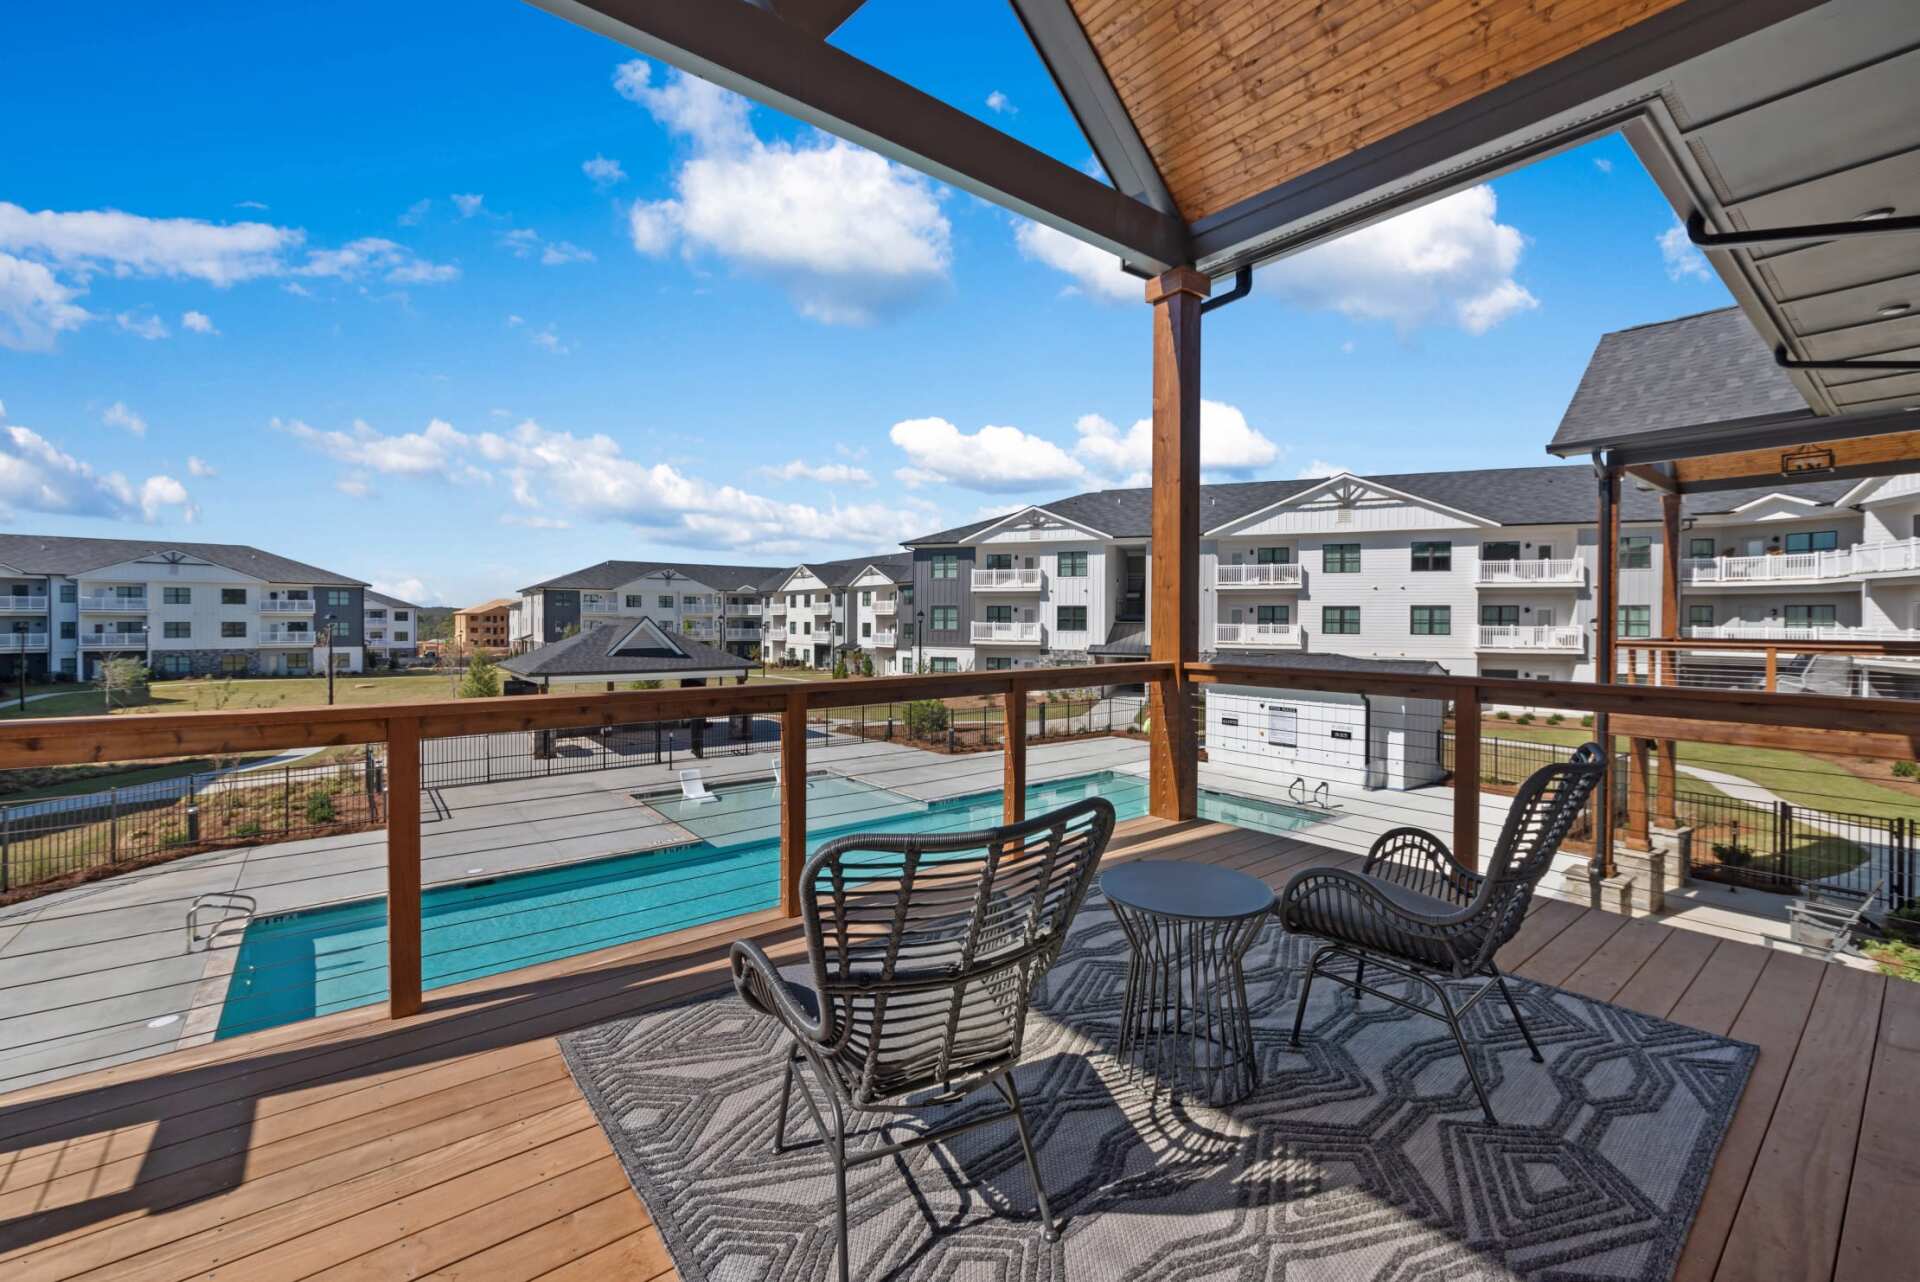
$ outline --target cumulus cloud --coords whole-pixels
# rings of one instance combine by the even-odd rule
[[[206,313],[196,310],[189,310],[181,314],[180,321],[183,328],[192,332],[210,335],[219,333],[212,320]]]
[[[1062,272],[1073,279],[1066,292],[1081,293],[1103,302],[1142,303],[1145,296],[1142,282],[1124,272],[1118,256],[1069,236],[1051,227],[1024,219],[1016,228],[1016,244],[1023,257]]]
[[[1017,114],[1018,109],[1004,92],[997,89],[989,93],[985,101],[987,107],[992,111],[998,114]]]
[[[797,459],[781,465],[762,467],[761,472],[771,478],[788,481],[804,479],[827,484],[848,484],[871,485],[874,479],[866,469],[845,464],[813,464]]]
[[[165,339],[170,336],[170,331],[160,318],[150,313],[127,311],[118,313],[115,317],[116,324],[123,330],[143,340],[154,341]]]
[[[930,483],[947,483],[987,492],[1018,492],[1062,482],[1076,482],[1085,479],[1086,468],[1055,443],[1016,427],[988,425],[969,435],[944,418],[930,417],[897,422],[890,430],[890,440],[908,456],[908,465],[895,471],[896,478],[910,487]]]
[[[782,287],[804,315],[828,324],[867,324],[910,306],[948,278],[951,229],[933,182],[841,139],[816,134],[805,142],[765,141],[754,132],[744,98],[674,70],[656,82],[650,63],[635,59],[616,70],[615,88],[690,146],[673,177],[673,197],[635,204],[629,212],[629,235],[636,252],[660,255],[677,245],[689,258],[709,254]]]
[[[173,514],[190,523],[199,515],[185,487],[172,477],[160,473],[135,484],[119,472],[101,473],[29,428],[13,425],[0,429],[0,511],[9,514],[25,511],[43,514],[155,522]]]
[[[550,324],[541,330],[531,333],[529,337],[533,345],[554,355],[564,355],[569,353],[571,349],[561,341],[554,326]]]
[[[582,163],[581,169],[595,187],[602,190],[626,181],[628,176],[618,160],[596,154],[594,157]]]
[[[522,528],[552,530],[564,530],[572,528],[571,522],[557,518],[527,513],[509,512],[501,515],[499,519],[501,524]]]
[[[439,418],[433,420],[420,432],[384,435],[362,420],[355,420],[347,430],[320,430],[297,419],[286,421],[274,418],[269,426],[345,465],[386,476],[435,477],[455,482],[485,482],[490,476],[471,461],[475,447],[473,439]]]
[[[1674,283],[1691,279],[1706,281],[1713,278],[1704,257],[1692,243],[1684,225],[1676,222],[1656,239],[1667,274]]]
[[[1203,399],[1201,403],[1201,462],[1205,480],[1243,479],[1278,462],[1284,450],[1271,439],[1248,424],[1243,412],[1231,404]],[[1076,421],[1077,453],[1092,473],[1128,486],[1148,485],[1151,480],[1152,442],[1151,419],[1140,419],[1124,432],[1103,416],[1088,413]]]
[[[197,456],[189,456],[187,460],[187,467],[190,476],[201,479],[216,477],[218,473],[215,467]]]
[[[91,318],[89,312],[73,301],[81,291],[61,283],[45,265],[0,252],[0,346],[23,351],[50,350],[58,333],[74,330]]]
[[[137,436],[144,436],[148,426],[145,420],[122,401],[116,401],[102,414],[102,422],[106,425],[123,429]]]
[[[1348,469],[1317,458],[1296,472],[1296,479],[1322,479],[1349,473]]]
[[[390,597],[424,606],[433,606],[441,603],[444,598],[418,577],[399,577],[395,578],[375,577],[370,585],[374,591]]]

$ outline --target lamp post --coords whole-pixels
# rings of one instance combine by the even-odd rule
[[[328,706],[332,706],[334,702],[334,684],[335,678],[334,655],[334,635],[337,616],[329,612],[324,618],[326,641],[326,655]]]
[[[916,650],[916,661],[915,666],[916,674],[924,669],[924,610],[916,607],[915,614],[915,628],[914,639]]]

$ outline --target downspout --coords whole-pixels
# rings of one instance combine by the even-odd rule
[[[1203,315],[1246,297],[1252,292],[1253,269],[1250,265],[1237,268],[1235,272],[1234,284],[1227,292],[1209,297],[1201,302],[1200,310]]]

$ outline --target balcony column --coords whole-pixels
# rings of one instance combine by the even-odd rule
[[[1147,283],[1145,296],[1153,315],[1152,489],[1153,493],[1151,581],[1148,608],[1151,659],[1175,665],[1173,674],[1150,687],[1151,746],[1150,811],[1157,817],[1173,820],[1193,819],[1197,812],[1197,746],[1190,695],[1183,665],[1198,660],[1201,305],[1212,289],[1208,277],[1190,268],[1177,268]]]
[[[1620,533],[1618,472],[1597,453],[1594,458],[1598,479],[1596,618],[1596,683],[1612,684],[1614,679],[1619,580],[1618,559]],[[1594,718],[1595,739],[1602,748],[1606,767],[1593,799],[1595,844],[1589,875],[1595,886],[1615,873],[1613,853],[1615,789],[1614,746],[1607,712],[1599,711]]]
[[[1662,635],[1670,640],[1677,640],[1684,636],[1680,595],[1682,563],[1681,542],[1681,495],[1664,491],[1661,495],[1662,513],[1663,565]],[[1678,827],[1677,792],[1677,742],[1671,738],[1657,741],[1660,776],[1654,823],[1669,830]],[[1658,656],[1661,663],[1659,685],[1680,685],[1680,650],[1671,648]]]

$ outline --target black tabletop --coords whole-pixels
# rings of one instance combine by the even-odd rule
[[[1191,919],[1232,919],[1268,910],[1275,900],[1270,886],[1246,873],[1209,864],[1175,861],[1140,861],[1121,865],[1100,872],[1099,885],[1108,898],[1144,913]]]

